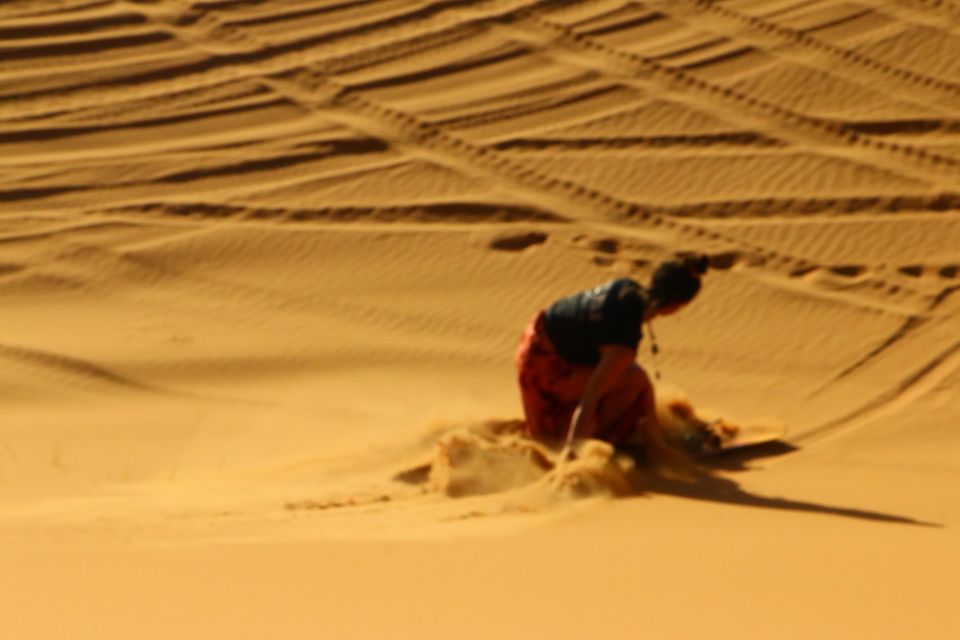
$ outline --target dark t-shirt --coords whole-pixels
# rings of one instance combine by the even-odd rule
[[[644,304],[640,284],[629,278],[620,278],[561,299],[552,304],[546,311],[546,330],[558,353],[570,363],[593,366],[602,358],[598,347],[605,345],[621,345],[636,349],[641,339],[641,325],[644,315]]]

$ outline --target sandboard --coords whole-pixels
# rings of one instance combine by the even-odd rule
[[[725,420],[717,420],[710,423],[689,424],[681,425],[678,430],[670,439],[694,457],[701,458],[708,458],[759,445],[780,441],[786,436],[786,427],[780,422],[762,422],[737,425]]]

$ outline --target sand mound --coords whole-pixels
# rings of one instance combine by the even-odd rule
[[[429,489],[454,497],[490,494],[526,486],[543,478],[556,465],[553,456],[543,447],[518,435],[488,435],[477,429],[460,429],[444,435],[437,444],[434,458],[430,466]]]
[[[519,434],[520,422],[507,423],[488,423],[472,428],[460,428],[446,434],[438,441],[430,469],[428,484],[430,490],[452,497],[476,496],[533,487],[542,492],[578,497],[605,495],[624,495],[637,491],[630,477],[634,461],[626,455],[618,455],[609,443],[593,440],[578,443],[570,460],[561,459],[558,452]]]

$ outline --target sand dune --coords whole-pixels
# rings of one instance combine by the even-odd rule
[[[655,0],[651,2],[538,0],[9,0],[0,5],[0,377],[0,536],[5,567],[0,608],[10,638],[244,637],[453,638],[654,634],[663,637],[956,638],[960,627],[954,601],[960,582],[960,186],[960,5],[954,0]],[[689,397],[698,410],[743,423],[786,423],[787,443],[722,458],[687,480],[637,464],[599,442],[579,443],[580,459],[559,465],[556,451],[518,436],[513,351],[528,318],[558,297],[624,274],[646,280],[657,262],[679,251],[705,252],[713,269],[693,306],[657,324],[663,385]],[[654,366],[646,342],[638,360]]]

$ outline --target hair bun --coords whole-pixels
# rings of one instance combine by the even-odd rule
[[[701,254],[687,253],[680,253],[670,260],[663,262],[657,267],[652,275],[649,290],[658,307],[663,308],[678,304],[685,304],[695,297],[701,286],[701,277],[708,267],[707,257]]]

